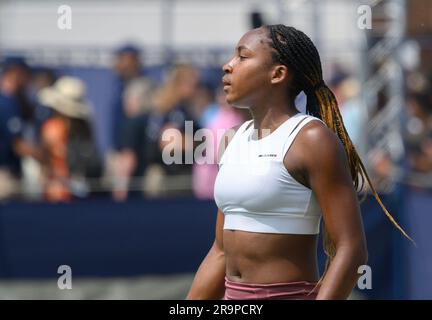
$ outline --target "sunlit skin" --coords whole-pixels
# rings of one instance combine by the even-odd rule
[[[289,173],[300,183],[314,191],[321,208],[326,227],[335,244],[337,252],[322,282],[317,299],[346,299],[356,284],[358,266],[366,263],[367,257],[366,245],[359,206],[343,147],[338,137],[320,121],[311,121],[302,128],[284,158],[284,164]],[[216,299],[222,297],[224,292],[224,277],[236,282],[253,283],[275,283],[301,281],[316,282],[319,278],[317,263],[317,235],[266,234],[232,230],[223,230],[224,215],[219,209],[217,217],[215,242],[200,267],[188,295],[188,299]],[[293,76],[285,65],[272,62],[267,29],[259,28],[246,33],[237,44],[234,55],[223,67],[224,74],[223,81],[227,102],[235,107],[248,108],[253,118],[253,126],[258,132],[258,139],[262,138],[262,130],[273,132],[277,127],[299,111],[294,106],[294,97],[289,97],[288,90]]]

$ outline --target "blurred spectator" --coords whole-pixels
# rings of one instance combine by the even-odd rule
[[[22,173],[20,157],[24,157],[29,156],[40,160],[40,153],[37,147],[30,141],[25,139],[26,129],[31,122],[32,118],[32,109],[26,97],[26,88],[29,78],[29,68],[23,58],[17,57],[10,57],[5,59],[2,65],[2,70],[0,78],[0,172],[1,178],[0,195],[0,199],[8,198],[19,191],[19,179]]]
[[[355,147],[360,151],[364,149],[364,141],[362,141],[364,125],[367,120],[367,112],[366,107],[362,102],[359,96],[360,85],[356,79],[348,73],[339,69],[329,82],[330,86],[336,97],[345,127]]]
[[[164,188],[164,177],[175,175],[191,174],[191,164],[177,164],[167,165],[163,162],[162,155],[163,148],[168,145],[171,141],[162,141],[161,137],[164,130],[171,128],[178,129],[183,135],[183,139],[175,142],[183,153],[194,146],[187,145],[187,141],[192,141],[192,136],[185,140],[185,121],[193,119],[190,108],[191,101],[196,91],[199,80],[199,73],[195,68],[185,65],[177,65],[169,72],[165,81],[155,94],[151,110],[131,122],[127,129],[128,143],[122,147],[123,154],[128,154],[127,158],[121,158],[114,166],[118,168],[129,168],[123,174],[123,178],[117,181],[113,191],[113,197],[119,201],[126,199],[130,176],[145,174],[144,187],[148,195],[168,194]],[[194,125],[194,130],[198,126]]]
[[[144,135],[140,134],[136,134],[140,132],[135,132],[135,127],[145,120],[152,107],[154,90],[152,83],[147,78],[138,78],[131,81],[127,86],[123,95],[123,100],[124,112],[126,116],[126,128],[122,131],[120,136],[119,151],[113,153],[108,164],[109,175],[115,180],[115,184],[114,195],[117,200],[121,200],[125,198],[127,194],[127,190],[129,186],[129,181],[131,176],[141,176],[144,174],[145,162],[142,156],[145,151],[146,147],[143,141]]]
[[[430,91],[430,85],[426,77],[418,72],[412,72],[407,77],[407,85],[408,93],[406,107],[406,121],[403,122],[402,132],[404,140],[406,154],[404,161],[406,171],[399,167],[403,163],[395,164],[386,150],[381,148],[377,148],[371,151],[369,159],[374,171],[374,181],[376,185],[382,188],[389,184],[392,180],[397,181],[404,178],[405,174],[408,174],[408,180],[411,180],[410,173],[428,173],[432,172],[432,99]],[[416,182],[422,183],[417,175]]]
[[[125,110],[123,106],[123,94],[125,89],[129,82],[142,76],[143,74],[140,58],[140,50],[136,47],[132,45],[125,45],[117,50],[115,54],[114,71],[116,76],[111,101],[110,111],[112,118],[112,130],[113,134],[112,139],[112,148],[118,151],[121,147],[121,139],[124,131],[127,125]]]
[[[38,95],[41,90],[52,85],[55,81],[56,78],[54,72],[50,69],[41,67],[37,68],[33,67],[31,77],[27,89],[27,95],[30,102],[34,109],[31,123],[28,123],[27,128],[27,138],[33,143],[39,145],[41,144],[41,132],[42,124],[50,117],[52,112],[51,109],[40,104],[38,99]],[[41,185],[42,177],[42,170],[40,162],[37,161],[31,157],[21,157],[22,171],[22,190],[26,196],[27,199],[32,199],[36,200],[40,198],[43,190]]]
[[[32,74],[29,90],[30,98],[36,106],[34,114],[36,129],[39,137],[41,125],[50,117],[51,113],[51,109],[44,106],[39,103],[38,96],[39,92],[45,88],[52,86],[56,80],[56,76],[54,71],[50,69],[41,67],[39,68],[34,68]]]
[[[215,101],[215,97],[214,90],[210,86],[205,84],[200,84],[197,89],[192,100],[192,111],[194,118],[198,121],[200,128],[207,128],[212,119],[217,115],[219,107],[217,102]]]
[[[405,138],[407,149],[409,165],[410,169],[414,171],[423,173],[432,172],[432,99],[430,91],[420,92],[411,93],[408,98],[408,120],[406,123],[405,134]]]
[[[213,156],[211,159],[207,158],[210,154],[204,154],[203,158],[195,159],[196,162],[193,167],[193,187],[194,195],[200,199],[213,199],[214,185],[218,170],[218,155],[219,139],[222,137],[221,130],[227,130],[242,123],[250,117],[247,109],[236,109],[228,105],[225,98],[225,93],[219,88],[217,92],[215,103],[208,105],[206,110],[202,114],[201,123],[205,128],[210,130],[213,140],[211,141],[206,141],[207,145],[206,148],[213,150]]]
[[[100,174],[100,161],[95,147],[90,124],[90,107],[85,101],[85,86],[83,82],[76,78],[65,76],[56,81],[53,86],[41,90],[39,94],[40,102],[53,110],[52,116],[43,124],[41,132],[42,143],[45,153],[44,180],[45,198],[50,202],[68,201],[74,196],[82,197],[87,195],[90,187],[85,178],[98,178]]]

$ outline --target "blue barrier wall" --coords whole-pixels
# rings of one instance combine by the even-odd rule
[[[96,201],[66,205],[32,204],[10,204],[0,207],[0,276],[4,278],[33,278],[56,277],[58,266],[64,264],[72,266],[74,276],[128,276],[144,274],[161,274],[185,272],[191,272],[196,269],[214,239],[214,224],[216,213],[216,206],[211,202],[203,202],[194,200],[144,201],[137,200],[122,204],[116,204],[107,200],[103,201]]]
[[[405,211],[404,217],[407,222],[407,228],[412,234],[416,243],[416,247],[409,246],[409,248],[401,247],[407,253],[405,257],[408,263],[407,272],[408,277],[406,290],[410,298],[417,299],[432,299],[432,238],[431,234],[432,230],[432,191],[412,190],[406,194]]]
[[[0,206],[0,277],[10,279],[57,277],[57,266],[64,264],[71,266],[75,277],[90,277],[129,276],[149,274],[171,274],[195,271],[214,240],[214,226],[217,209],[214,202],[191,199],[144,200],[132,200],[122,204],[114,203],[107,199],[94,199],[90,201],[59,205],[11,203]],[[432,243],[429,236],[432,219],[432,194],[414,190],[404,190],[400,188],[394,195],[383,197],[384,203],[417,242],[417,248],[410,244],[390,223],[374,199],[370,196],[362,206],[363,218],[368,241],[369,261],[372,271],[373,290],[362,290],[362,294],[374,299],[385,299],[432,298]],[[322,265],[324,258],[321,253],[319,259]]]

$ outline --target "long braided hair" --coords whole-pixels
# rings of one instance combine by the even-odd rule
[[[342,120],[337,101],[332,91],[328,88],[323,79],[321,62],[319,54],[315,46],[311,40],[307,35],[293,27],[289,27],[281,24],[265,26],[268,31],[273,62],[282,64],[288,67],[293,74],[293,77],[289,93],[291,97],[295,97],[303,90],[307,97],[306,112],[311,115],[320,118],[338,136],[342,143],[349,163],[349,166],[355,189],[361,193],[367,190],[365,182],[366,180],[375,198],[389,219],[404,236],[413,241],[399,225],[385,207],[376,191],[360,158],[349,136]],[[336,249],[334,244],[323,224],[323,245],[325,253],[327,257],[324,275],[336,253]]]

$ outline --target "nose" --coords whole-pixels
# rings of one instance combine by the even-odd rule
[[[224,73],[228,73],[232,72],[232,70],[231,59],[230,61],[224,64],[222,68],[222,69]]]

